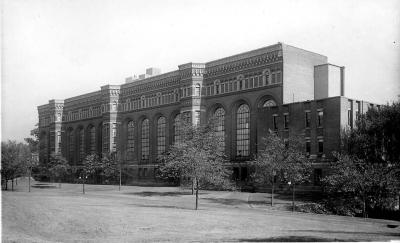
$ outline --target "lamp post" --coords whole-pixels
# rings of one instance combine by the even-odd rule
[[[292,195],[292,212],[294,212],[295,206],[294,199],[295,201],[295,185],[293,182]],[[290,188],[291,183],[292,184],[290,180],[288,183],[288,184]]]

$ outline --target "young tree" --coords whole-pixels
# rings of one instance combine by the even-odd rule
[[[91,154],[86,156],[83,162],[83,166],[81,171],[80,178],[82,181],[82,191],[84,195],[85,193],[85,183],[88,176],[96,174],[95,173],[95,172],[102,168],[102,161],[97,154]]]
[[[260,151],[253,162],[255,166],[255,170],[253,177],[257,182],[266,183],[271,183],[271,205],[273,205],[274,183],[276,176],[283,175],[280,179],[287,182],[292,186],[292,191],[293,195],[292,206],[294,211],[295,190],[295,186],[308,181],[311,170],[311,163],[304,151],[304,144],[301,139],[302,138],[292,136],[286,139],[278,136],[275,132],[269,130],[269,134],[264,139],[264,149]]]
[[[59,188],[61,188],[61,181],[63,177],[67,174],[70,169],[70,166],[67,160],[59,154],[52,154],[50,158],[49,169],[48,169],[53,178],[55,178],[59,183]]]
[[[164,177],[172,177],[187,178],[194,182],[195,188],[195,209],[198,210],[198,194],[200,188],[204,188],[209,185],[219,186],[223,188],[232,188],[232,185],[229,180],[230,171],[225,165],[225,159],[221,144],[222,142],[222,138],[216,135],[212,121],[205,125],[193,125],[182,120],[179,125],[180,127],[180,138],[170,149],[162,159],[163,163],[160,166],[160,172],[164,172]]]
[[[15,141],[10,141],[1,143],[1,170],[2,182],[5,183],[5,190],[8,190],[7,184],[8,180],[12,180],[12,191],[13,187],[14,178],[18,177],[26,172],[27,164],[30,158],[30,151],[28,146],[22,143],[18,143]]]
[[[281,172],[283,163],[283,152],[285,149],[285,145],[282,143],[280,138],[274,133],[270,131],[267,137],[263,138],[264,144],[264,149],[259,152],[256,156],[253,162],[255,169],[255,171],[252,176],[257,183],[264,184],[271,183],[271,206],[273,206],[274,193],[275,181],[279,172]]]

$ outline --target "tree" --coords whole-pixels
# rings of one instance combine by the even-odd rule
[[[102,167],[102,162],[100,158],[97,154],[89,154],[91,155],[87,155],[83,161],[83,166],[80,174],[80,178],[82,181],[82,189],[83,195],[85,192],[85,183],[88,176],[93,175]]]
[[[8,190],[7,184],[8,180],[12,180],[12,190],[13,188],[13,179],[21,175],[26,172],[27,164],[30,158],[30,152],[29,148],[26,144],[20,143],[15,142],[17,141],[10,141],[1,143],[1,170],[2,182],[5,183],[5,190]]]
[[[344,131],[342,136],[343,142],[343,150],[339,153],[335,153],[336,160],[330,166],[331,175],[327,176],[323,181],[325,191],[330,199],[328,201],[331,207],[336,211],[345,211],[341,213],[354,214],[362,211],[365,217],[368,210],[386,210],[394,207],[394,203],[399,194],[398,191],[400,187],[400,152],[398,148],[400,147],[400,102],[389,105],[383,106],[379,109],[369,109],[366,114],[360,114],[356,122],[356,126],[352,129]]]
[[[264,149],[261,150],[253,162],[255,169],[253,176],[256,182],[263,183],[271,183],[271,207],[273,204],[273,199],[275,180],[278,176],[282,176],[281,180],[288,182],[292,186],[293,198],[292,205],[294,210],[295,186],[308,181],[311,170],[311,163],[304,151],[304,145],[301,138],[293,136],[286,139],[278,136],[276,133],[270,130],[268,135],[264,139]]]
[[[48,169],[50,173],[59,183],[59,187],[61,188],[61,182],[62,178],[66,175],[71,168],[67,160],[59,154],[52,154],[50,157],[49,169]]]
[[[223,140],[215,133],[213,123],[210,122],[205,125],[191,125],[189,122],[179,121],[180,133],[180,140],[173,145],[162,159],[163,162],[160,166],[160,171],[163,177],[187,178],[194,182],[195,188],[195,209],[198,210],[198,194],[200,188],[205,188],[210,185],[217,186],[224,188],[233,188],[229,180],[231,173],[225,164],[226,160],[222,148],[221,144]]]
[[[31,137],[25,138],[24,139],[28,144],[31,152],[33,153],[37,153],[39,149],[39,133],[38,122],[35,126],[35,127],[30,133]]]

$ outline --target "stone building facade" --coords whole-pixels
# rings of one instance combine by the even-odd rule
[[[248,161],[260,148],[262,139],[270,128],[287,137],[290,133],[303,135],[306,142],[305,148],[316,161],[315,173],[317,178],[322,172],[323,163],[331,158],[331,152],[339,149],[340,141],[340,133],[343,128],[352,126],[357,115],[370,107],[370,103],[344,98],[344,67],[329,64],[325,56],[284,44],[279,43],[270,46],[205,63],[190,63],[179,65],[178,70],[162,74],[156,69],[156,75],[145,75],[140,79],[128,78],[126,83],[119,85],[104,85],[100,90],[63,100],[50,100],[48,104],[39,106],[40,161],[47,161],[51,153],[60,153],[74,166],[80,166],[85,156],[91,153],[109,153],[116,152],[132,179],[154,178],[154,170],[157,166],[156,158],[167,150],[169,146],[179,139],[177,120],[184,117],[195,123],[204,123],[212,116],[216,117],[218,124],[217,132],[225,138],[225,152],[230,161],[236,179],[245,180],[249,177]]]

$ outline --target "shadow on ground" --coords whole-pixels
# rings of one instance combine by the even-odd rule
[[[57,188],[55,185],[42,183],[37,183],[33,185],[31,185],[31,187],[36,188],[44,189],[53,188]]]
[[[176,206],[166,205],[153,205],[137,204],[128,204],[126,205],[139,207],[154,208],[165,208],[176,209],[193,210],[193,208],[189,208]]]
[[[280,237],[260,238],[246,238],[233,240],[233,241],[240,242],[325,242],[342,241],[347,241],[345,242],[353,241],[354,243],[354,240],[350,240],[346,239],[347,240],[341,240],[333,238],[325,238],[309,236],[280,236]]]
[[[229,205],[235,206],[233,205],[247,204],[247,201],[245,200],[235,199],[217,198],[201,198],[202,200],[206,200],[210,202],[216,203],[220,204]]]
[[[351,234],[349,235],[357,234],[374,235],[378,235],[385,236],[396,237],[398,240],[400,237],[400,232],[362,232],[344,231],[338,231],[320,230],[293,230],[291,231],[300,232],[314,233],[333,234]]]
[[[124,193],[130,195],[135,195],[144,197],[159,196],[177,196],[192,195],[191,192],[181,191],[183,192],[176,191],[178,192],[160,192],[148,191],[145,191],[141,192],[130,192]],[[207,193],[198,193],[201,195]]]

